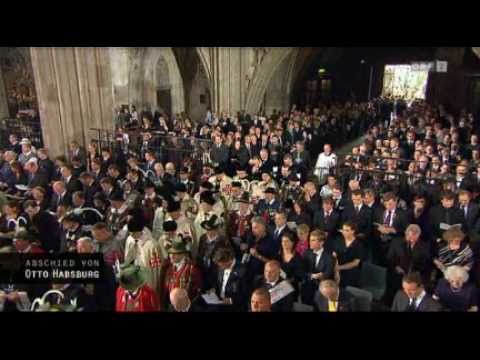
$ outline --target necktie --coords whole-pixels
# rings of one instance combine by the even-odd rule
[[[462,206],[462,209],[464,213],[465,219],[467,219],[468,213],[468,206]]]
[[[416,307],[416,300],[415,298],[411,298],[408,306],[406,310],[409,312],[415,312],[417,310]]]
[[[315,268],[318,266],[320,258],[320,254],[315,253]]]
[[[384,225],[389,226],[390,226],[392,212],[390,211],[388,211],[387,215],[384,222]]]
[[[445,214],[446,223],[450,225],[451,223],[450,209],[446,209],[446,216]]]
[[[360,206],[355,206],[355,210],[357,217],[359,214],[360,208],[358,207]]]

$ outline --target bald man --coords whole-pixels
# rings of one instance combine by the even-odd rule
[[[281,266],[279,262],[275,260],[267,261],[264,267],[264,274],[256,279],[255,288],[263,288],[267,289],[270,293],[280,284],[284,281],[281,277]],[[274,304],[271,304],[271,312],[291,312],[293,309],[293,304],[295,300],[296,294],[295,290],[282,298],[278,299]]]
[[[193,303],[192,303],[189,298],[188,292],[182,288],[174,288],[170,293],[170,302],[173,308],[172,312],[200,312],[203,310],[196,304],[195,299]]]

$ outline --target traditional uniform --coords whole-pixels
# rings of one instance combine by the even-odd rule
[[[201,293],[202,285],[202,279],[200,270],[189,259],[185,258],[180,264],[174,264],[169,260],[165,261],[164,276],[162,280],[162,289],[163,293],[161,298],[162,304],[169,304],[169,295],[172,290],[176,288],[183,288],[188,292],[190,300],[192,300]]]
[[[160,310],[159,297],[157,293],[147,284],[147,272],[144,267],[128,263],[121,265],[121,270],[119,276],[119,281],[120,285],[117,290],[116,295],[116,306],[115,308],[117,312],[147,312],[158,311]]]
[[[161,266],[164,259],[160,248],[157,241],[154,240],[150,231],[148,228],[144,228],[140,237],[138,240],[129,235],[126,241],[125,252],[125,263],[131,263],[145,267],[147,276],[147,284],[160,295],[160,284]]]

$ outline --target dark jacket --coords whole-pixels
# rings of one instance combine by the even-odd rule
[[[45,189],[47,189],[49,181],[48,176],[44,171],[43,169],[39,168],[39,169],[33,176],[29,177],[28,187],[32,189],[35,187],[39,186]]]
[[[349,203],[345,208],[342,213],[342,223],[348,221],[353,221],[357,226],[357,235],[363,234],[364,237],[368,237],[371,235],[372,229],[373,214],[372,210],[368,207],[364,205],[362,205],[358,214],[356,212],[353,203]]]
[[[301,290],[302,294],[302,301],[307,304],[313,304],[313,298],[316,291],[317,291],[320,280],[310,279],[313,273],[324,273],[324,279],[333,279],[334,277],[335,260],[331,254],[324,249],[317,266],[315,266],[316,260],[316,255],[311,249],[307,249],[304,254],[303,260],[304,262],[304,277]]]
[[[339,229],[340,223],[340,213],[334,209],[328,218],[329,219],[325,219],[325,213],[323,209],[321,209],[315,213],[313,221],[313,225],[318,228],[328,233],[327,241],[333,241],[337,234],[337,230]]]
[[[233,268],[225,287],[225,298],[231,298],[233,303],[231,306],[231,310],[236,311],[245,311],[248,293],[249,293],[246,282],[246,269],[244,265],[237,261],[236,261]],[[222,287],[224,271],[222,270],[218,272],[215,290],[218,296],[220,296]]]
[[[296,292],[294,291],[287,295],[283,298],[277,301],[276,303],[272,304],[271,311],[274,312],[292,312],[293,308],[293,303],[295,302]],[[262,287],[266,288],[268,290],[272,289],[272,286],[266,282],[264,276],[259,276],[255,282],[254,290],[255,289]],[[274,283],[274,287],[281,283],[284,280],[280,279]]]
[[[429,295],[427,293],[415,311],[420,312],[438,312],[442,310],[442,306]],[[394,312],[406,312],[408,308],[409,304],[409,299],[403,290],[399,290],[395,296],[392,306],[391,311]]]
[[[343,289],[339,290],[338,306],[337,308],[338,312],[352,312],[356,311],[356,305],[355,298],[349,293]],[[328,312],[329,307],[328,306],[328,299],[322,295],[318,290],[314,297],[314,312]]]
[[[440,223],[445,223],[449,225],[458,224],[462,224],[462,230],[465,231],[465,218],[463,212],[458,208],[453,207],[449,209],[445,209],[441,204],[432,208],[429,213],[429,221],[432,231],[432,235],[434,239],[441,238],[443,234],[444,230],[440,229]]]

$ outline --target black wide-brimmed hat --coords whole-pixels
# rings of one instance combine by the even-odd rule
[[[125,201],[124,196],[123,198],[123,193],[120,191],[113,191],[109,198],[110,201]]]
[[[63,222],[67,221],[68,222],[72,222],[80,224],[82,223],[82,219],[81,219],[80,215],[76,214],[72,212],[70,212],[66,214],[63,219]]]
[[[178,201],[170,200],[169,202],[168,200],[167,211],[169,213],[179,211],[181,210],[181,203]]]
[[[175,186],[175,191],[178,192],[183,192],[183,193],[187,192],[187,188],[185,184],[183,183],[177,183]]]
[[[178,227],[176,221],[172,220],[168,220],[163,222],[163,229],[165,232],[169,232],[176,231]]]
[[[139,208],[134,208],[128,211],[131,218],[128,222],[127,228],[128,227],[128,232],[139,232],[143,231],[143,230],[146,225],[146,223],[143,209]]]
[[[200,203],[204,202],[212,206],[216,203],[216,201],[213,196],[213,193],[210,191],[205,191],[200,194]]]
[[[269,193],[267,194],[277,194],[277,190],[273,187],[269,187],[264,191],[265,194]]]
[[[234,202],[239,203],[243,203],[250,204],[250,194],[248,192],[244,192],[240,197],[240,198],[235,200]]]
[[[201,227],[206,230],[213,230],[218,229],[221,225],[222,224],[221,220],[218,216],[214,214],[209,219],[204,221],[201,223]]]
[[[214,186],[211,182],[207,181],[205,181],[200,184],[200,187],[204,188],[208,190],[213,190]]]

